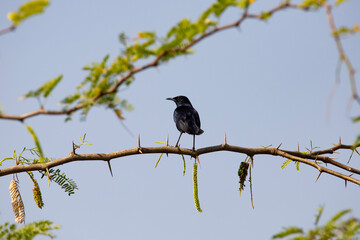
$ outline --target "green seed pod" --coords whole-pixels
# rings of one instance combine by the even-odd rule
[[[194,163],[193,168],[193,186],[194,194],[194,198],[196,209],[200,212],[202,212],[202,208],[201,210],[198,196],[198,191],[197,174],[197,163]]]
[[[36,180],[34,178],[33,183],[34,183],[33,194],[34,199],[38,207],[41,209],[44,205],[42,198],[41,192],[38,184]]]

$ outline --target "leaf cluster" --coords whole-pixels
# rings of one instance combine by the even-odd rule
[[[299,8],[306,8],[317,9],[321,7],[326,0],[304,0],[299,6]]]
[[[31,16],[42,13],[44,10],[49,4],[49,0],[32,0],[22,4],[16,12],[10,12],[8,15],[8,19],[12,21],[14,25],[18,25],[26,19]]]
[[[360,28],[358,24],[355,24],[352,28],[346,27],[345,26],[338,28],[334,31],[332,32],[333,36],[341,36],[352,35],[358,33],[360,30]]]
[[[45,220],[34,222],[33,222],[25,225],[19,228],[16,224],[11,224],[7,222],[2,225],[0,225],[0,239],[5,240],[30,240],[39,235],[47,236],[54,239],[55,235],[50,231],[61,228],[59,224],[54,224],[50,221]]]
[[[312,140],[310,140],[310,148],[306,148],[306,151],[301,152],[305,154],[310,153],[316,149],[317,149],[321,148],[317,146],[313,146]],[[289,163],[293,161],[294,160],[288,159],[286,159],[281,166],[281,169],[284,169]],[[300,162],[296,161],[295,164],[297,171],[300,171]],[[298,150],[299,152],[299,149]]]
[[[35,97],[37,98],[41,96],[45,98],[47,98],[50,94],[51,92],[61,80],[63,77],[63,75],[59,75],[59,76],[55,78],[50,80],[42,85],[41,87],[34,91],[30,91],[26,94],[25,95],[26,98]]]
[[[120,86],[127,87],[133,83],[134,79],[133,73],[139,71],[139,67],[136,66],[138,62],[142,62],[147,59],[152,59],[154,65],[158,65],[166,62],[176,57],[192,53],[191,46],[195,41],[216,27],[219,19],[224,12],[230,7],[246,8],[255,0],[218,0],[204,11],[196,21],[192,21],[186,18],[182,19],[176,24],[170,28],[165,37],[158,36],[155,32],[147,31],[139,32],[136,37],[131,39],[122,32],[119,37],[122,48],[119,55],[111,61],[108,54],[99,62],[94,62],[83,67],[83,69],[88,73],[84,80],[78,85],[75,92],[65,97],[61,102],[64,111],[77,107],[82,109],[82,116],[86,116],[93,106],[104,106],[113,110],[119,119],[124,119],[122,112],[124,110],[131,111],[133,108],[131,104],[117,96]],[[46,98],[63,76],[59,76],[58,78],[51,80],[35,91],[31,91],[24,96],[26,97],[37,97],[42,96]],[[73,111],[69,111],[66,120],[70,120]]]
[[[26,127],[32,136],[34,140],[36,147],[30,149],[24,148],[19,155],[17,155],[15,149],[12,157],[5,158],[0,161],[0,167],[4,161],[9,160],[13,160],[15,163],[15,165],[28,165],[40,163],[45,163],[53,160],[45,157],[41,149],[41,146],[37,136],[33,129],[27,125]],[[42,173],[42,178],[46,175],[50,187],[50,181],[54,182],[61,186],[61,187],[69,196],[75,193],[75,189],[79,189],[78,188],[75,181],[67,177],[65,173],[61,173],[60,169],[46,169],[46,171],[39,170],[40,173]],[[15,217],[15,222],[21,223],[25,221],[25,211],[20,192],[19,187],[19,181],[15,174],[13,178],[10,183],[10,187],[9,188],[12,201],[12,205]],[[33,197],[38,207],[42,208],[44,205],[40,188],[38,183],[32,171],[27,171],[28,174],[34,185],[33,192]],[[83,145],[91,145],[89,141],[85,140],[86,133],[83,138],[79,137],[80,139],[80,145],[74,145],[74,149],[79,148]],[[36,158],[29,158],[24,155],[25,153],[29,153],[33,156]]]
[[[282,231],[274,235],[271,239],[277,239],[300,240],[319,240],[342,239],[346,240],[355,239],[360,239],[360,220],[353,217],[349,217],[346,219],[342,220],[343,216],[344,217],[352,211],[348,209],[340,211],[332,217],[322,226],[318,226],[319,221],[323,211],[323,207],[319,207],[318,212],[315,217],[315,221],[314,228],[306,232],[302,228],[294,226],[289,227],[285,227]]]
[[[65,173],[61,172],[61,170],[59,169],[49,169],[49,179],[54,182],[58,184],[69,196],[75,193],[75,190],[78,189],[76,182],[68,177],[67,177]],[[43,173],[43,177],[45,175],[44,171]]]

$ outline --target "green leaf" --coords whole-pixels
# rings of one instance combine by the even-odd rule
[[[26,127],[29,132],[33,138],[34,141],[40,156],[39,160],[40,162],[44,162],[44,155],[39,141],[37,136],[32,128],[28,125],[26,125]]]
[[[119,34],[119,39],[120,43],[124,45],[125,47],[127,44],[127,38],[125,33],[123,32]]]
[[[45,98],[48,97],[51,92],[62,79],[63,77],[63,75],[59,75],[58,77],[51,80],[45,84],[43,86],[44,91],[43,95]]]
[[[0,104],[0,115],[4,114],[5,112],[3,108],[1,102]]]
[[[350,209],[347,209],[343,210],[334,215],[330,220],[332,222],[334,222],[338,220],[343,216],[346,214],[351,212],[351,211]]]
[[[288,164],[289,163],[293,160],[288,159],[286,160],[285,160],[281,166],[281,169],[284,169]]]
[[[286,237],[290,235],[303,233],[303,230],[300,228],[292,226],[293,227],[285,227],[282,232],[280,232],[272,236],[272,239],[275,239],[282,238]]]
[[[336,0],[336,3],[334,4],[339,5],[344,2],[348,0]]]
[[[7,157],[3,159],[0,161],[0,166],[1,166],[3,162],[7,160],[11,160],[15,158],[12,157]]]
[[[68,106],[69,105],[70,105],[76,101],[82,96],[77,92],[78,93],[74,93],[74,94],[67,97],[60,102]]]
[[[155,169],[160,161],[163,154],[164,153],[161,153],[155,165]]]
[[[297,7],[302,8],[310,8],[317,9],[322,6],[322,4],[327,0],[305,0]]]
[[[140,38],[153,39],[154,39],[156,35],[155,34],[154,32],[139,32],[138,34]]]
[[[78,189],[77,185],[75,181],[67,177],[65,173],[61,173],[60,169],[55,169],[51,168],[53,169],[49,169],[49,178],[52,182],[53,181],[59,185],[64,191],[68,193],[69,196],[75,193],[75,190]]]
[[[315,224],[314,222],[315,226],[318,225],[320,219],[322,215],[324,208],[325,207],[321,206],[318,208],[318,211],[315,217]]]
[[[256,0],[240,0],[237,2],[237,6],[240,8],[245,8],[247,7],[255,1]]]
[[[347,27],[340,27],[338,28],[334,31],[332,33],[333,36],[341,36],[354,34],[358,32],[359,31],[358,29],[358,25],[353,25],[355,26],[351,28]]]
[[[351,120],[355,123],[360,121],[360,116],[356,117]]]
[[[133,111],[134,108],[132,104],[131,104],[126,100],[121,100],[120,104],[125,110],[129,111]]]
[[[260,18],[263,20],[267,20],[273,15],[269,12],[265,11],[261,13]]]
[[[14,25],[18,25],[26,19],[31,16],[42,13],[44,11],[45,7],[49,5],[50,2],[47,0],[32,0],[21,5],[17,11],[8,13],[8,19],[12,21]]]
[[[28,92],[25,96],[27,98],[34,97],[38,97],[42,96],[45,98],[47,98],[50,94],[51,92],[61,80],[63,76],[64,75],[59,75],[59,76],[45,83],[39,88],[37,90]]]

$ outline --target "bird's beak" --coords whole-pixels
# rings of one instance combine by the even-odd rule
[[[166,98],[166,100],[176,101],[174,99],[174,98]]]

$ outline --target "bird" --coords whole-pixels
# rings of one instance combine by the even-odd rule
[[[193,151],[195,151],[195,135],[199,135],[205,132],[201,129],[201,125],[199,115],[195,108],[192,105],[189,99],[185,96],[175,96],[177,97],[170,98],[166,98],[166,100],[169,100],[174,101],[177,107],[176,108],[173,115],[174,121],[178,130],[180,131],[180,135],[176,144],[175,147],[178,147],[179,142],[181,137],[183,133],[187,133],[191,135],[193,135]]]

